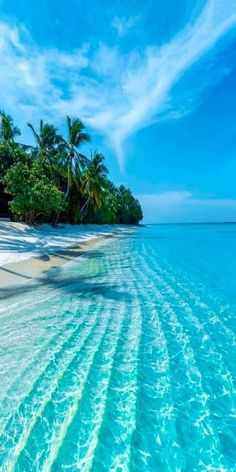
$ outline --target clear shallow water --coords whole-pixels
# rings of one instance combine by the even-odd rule
[[[97,471],[236,471],[235,357],[236,269],[236,225],[181,225],[176,226],[151,226],[134,230],[130,234],[99,245],[81,258],[54,271],[39,287],[1,302],[0,325],[0,471]]]

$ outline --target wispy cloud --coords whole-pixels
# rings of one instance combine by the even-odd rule
[[[0,102],[3,107],[21,122],[43,115],[48,119],[60,122],[67,113],[78,115],[90,126],[110,140],[122,166],[123,162],[123,143],[132,134],[164,116],[169,103],[172,88],[188,69],[208,51],[232,28],[236,25],[236,6],[234,0],[208,0],[200,15],[168,43],[161,46],[150,45],[141,51],[137,48],[123,55],[118,47],[111,47],[106,44],[100,44],[95,48],[87,43],[70,53],[52,49],[43,49],[35,43],[24,25],[13,26],[6,23],[0,23]],[[125,20],[116,21],[117,32],[122,35],[132,24],[131,18],[125,24]],[[176,118],[182,115],[177,108],[172,116]]]
[[[145,202],[145,204],[156,206],[156,207],[164,205],[173,205],[173,206],[181,204],[184,202],[188,201],[189,199],[193,197],[193,193],[188,191],[165,191],[167,192],[162,192],[155,194],[144,194],[139,197]]]
[[[139,16],[119,17],[116,16],[113,20],[112,23],[113,28],[116,30],[118,36],[121,37],[122,37],[129,33],[129,32],[132,28],[138,21],[139,20]]]
[[[142,194],[138,196],[144,212],[144,218],[145,222],[150,223],[189,222],[208,222],[236,221],[236,199],[203,198],[199,198],[189,191],[168,191],[155,194]]]

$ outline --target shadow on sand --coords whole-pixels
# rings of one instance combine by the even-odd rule
[[[11,274],[22,279],[22,284],[14,285],[2,288],[0,288],[0,299],[6,299],[15,295],[22,295],[31,292],[33,292],[41,287],[47,287],[59,290],[74,297],[91,299],[91,297],[99,295],[106,299],[118,301],[129,301],[130,297],[129,293],[120,289],[119,283],[104,283],[104,281],[98,282],[102,275],[94,275],[92,274],[87,276],[75,275],[74,270],[72,275],[69,274],[62,269],[63,265],[60,266],[53,266],[48,270],[44,271],[40,277],[31,277],[20,272],[14,271],[4,267],[0,267],[0,271]],[[76,259],[79,255],[79,264],[82,259],[99,259],[103,257],[103,253],[101,251],[91,250],[78,253],[79,246],[75,249],[71,248],[64,251],[60,251],[60,258],[76,263]],[[47,261],[56,254],[49,254],[41,255],[35,258],[37,260]],[[26,279],[28,283],[24,283]]]

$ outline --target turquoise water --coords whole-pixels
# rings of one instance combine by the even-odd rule
[[[0,470],[5,472],[64,471],[188,471],[236,471],[235,357],[236,269],[236,225],[166,225],[132,229],[129,234],[100,243],[84,256],[53,271],[37,288],[27,289],[15,297],[10,297],[1,303],[0,323]]]

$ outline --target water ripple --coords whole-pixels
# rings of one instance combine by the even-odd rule
[[[203,281],[193,254],[185,257],[185,263],[178,262],[168,238],[172,230],[164,227],[164,236],[160,239],[155,228],[150,227],[134,231],[125,237],[102,244],[84,258],[70,262],[46,277],[33,292],[11,298],[1,307],[0,356],[0,471],[5,472],[55,472],[64,471],[121,472],[235,471],[235,449],[235,361],[234,352],[236,338],[232,323],[233,313],[229,299],[210,290],[211,269]]]

